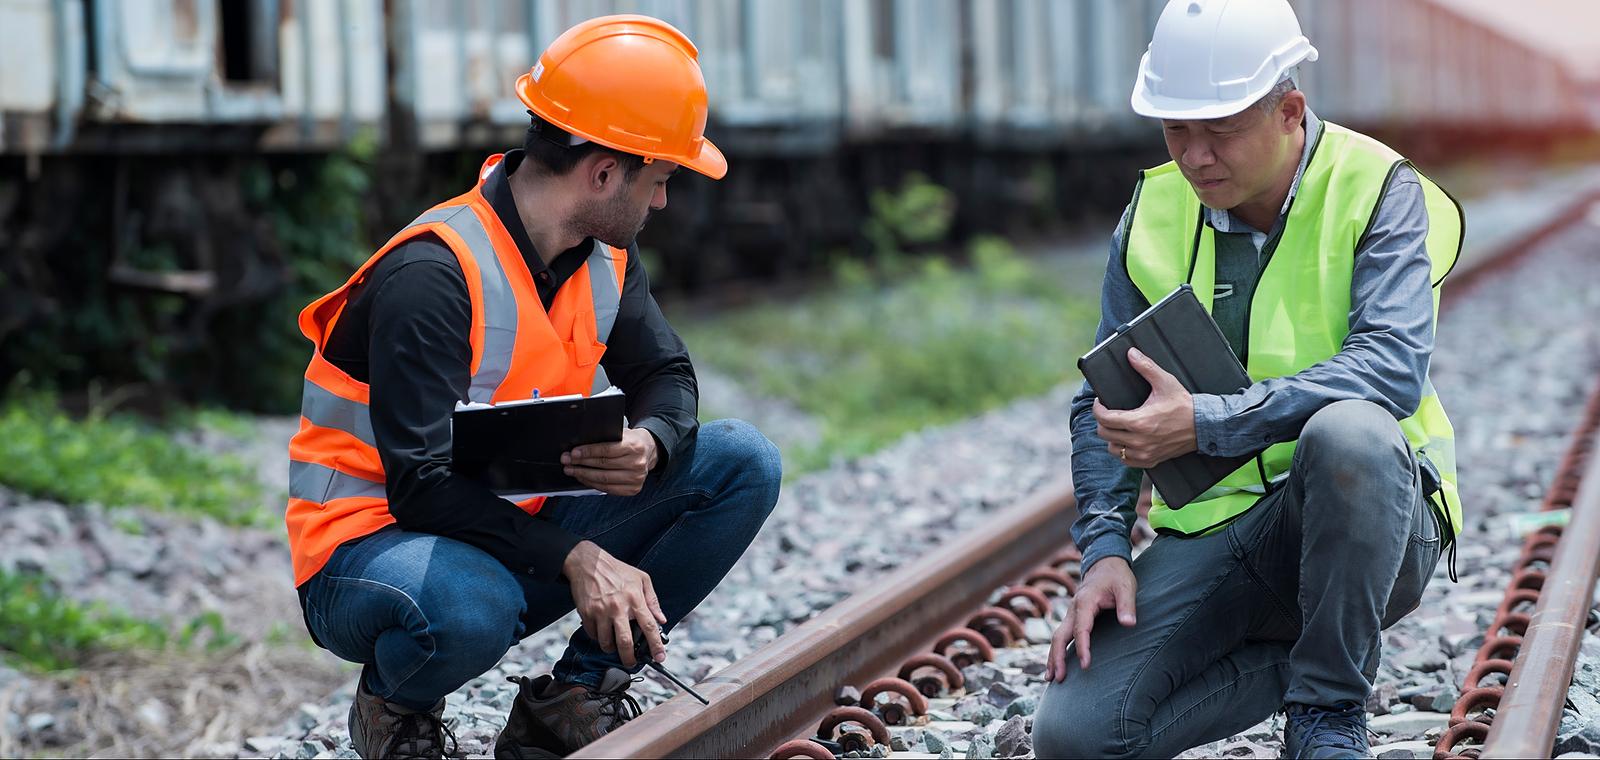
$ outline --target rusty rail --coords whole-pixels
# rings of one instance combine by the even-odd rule
[[[1497,275],[1514,268],[1554,236],[1587,218],[1595,206],[1600,204],[1600,189],[1580,195],[1533,230],[1499,246],[1494,250],[1469,263],[1462,264],[1460,270],[1450,274],[1445,284],[1445,296],[1441,301],[1441,309],[1459,301],[1464,294],[1490,280]]]
[[[1600,562],[1600,457],[1593,456],[1600,436],[1600,387],[1596,385],[1540,510],[1571,509],[1567,527],[1547,526],[1528,536],[1515,563],[1505,596],[1485,634],[1485,640],[1464,680],[1448,726],[1435,745],[1434,760],[1481,757],[1550,757],[1578,653]],[[1481,686],[1482,680],[1495,675],[1506,676],[1505,686]]]
[[[1555,550],[1502,697],[1481,756],[1487,758],[1550,757],[1579,652],[1600,565],[1600,457],[1591,456],[1571,507],[1570,519]],[[1591,413],[1600,409],[1600,403],[1592,403]],[[1594,400],[1600,402],[1600,391],[1596,392]]]
[[[866,683],[882,676],[894,676],[906,653],[929,648],[944,630],[965,623],[994,591],[1070,546],[1069,527],[1077,513],[1070,482],[1058,483],[997,514],[967,535],[938,547],[920,559],[902,567],[774,641],[700,682],[697,687],[712,701],[708,707],[680,694],[571,755],[576,758],[640,757],[765,757],[794,736],[810,733],[835,705],[831,699],[839,684]]]

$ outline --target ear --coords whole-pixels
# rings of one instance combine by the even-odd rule
[[[1302,124],[1307,108],[1306,97],[1300,89],[1294,89],[1285,95],[1279,109],[1278,113],[1282,121],[1280,125],[1285,134],[1290,134]]]
[[[580,164],[580,174],[588,191],[600,194],[609,194],[614,187],[623,184],[624,173],[623,168],[615,157],[602,152],[597,152],[584,159]]]

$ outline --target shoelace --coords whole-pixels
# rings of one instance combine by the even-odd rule
[[[1354,705],[1341,709],[1332,709],[1306,705],[1303,712],[1288,714],[1290,730],[1300,737],[1300,744],[1317,744],[1355,750],[1367,750],[1365,732],[1361,727],[1360,718],[1364,717],[1364,706]],[[1331,739],[1339,739],[1342,743],[1334,744]]]
[[[588,696],[594,700],[602,702],[601,714],[611,717],[614,721],[610,729],[639,716],[643,711],[635,699],[629,694],[625,686],[615,691],[607,692],[592,688],[587,689]],[[644,679],[635,677],[629,682],[636,683]]]
[[[428,755],[433,747],[441,745],[448,747],[440,753],[447,758],[455,757],[459,748],[458,741],[450,727],[440,718],[429,712],[418,712],[396,716],[399,723],[392,746],[385,756],[392,752],[397,755],[412,757],[423,757]]]

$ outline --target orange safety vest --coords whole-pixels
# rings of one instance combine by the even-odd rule
[[[354,287],[388,251],[427,232],[433,234],[453,251],[464,275],[471,306],[470,344],[471,351],[468,401],[495,403],[541,395],[591,394],[607,387],[609,381],[599,364],[620,303],[627,253],[596,241],[588,259],[560,289],[547,313],[518,247],[482,193],[483,183],[503,158],[497,153],[484,164],[476,187],[425,212],[387,242],[339,288],[308,305],[299,316],[299,327],[315,348],[305,375],[300,428],[289,444],[290,486],[286,520],[296,587],[315,576],[340,544],[366,535],[395,522],[388,509],[385,473],[376,448],[369,412],[369,387],[331,364],[321,353]],[[542,507],[543,497],[501,494],[532,515]]]

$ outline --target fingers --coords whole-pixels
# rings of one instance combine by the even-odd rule
[[[1160,367],[1157,363],[1135,348],[1130,348],[1128,352],[1128,359],[1131,366],[1157,391],[1169,387],[1177,382],[1175,377]]]
[[[1069,607],[1066,617],[1052,635],[1051,646],[1047,662],[1046,676],[1048,680],[1058,683],[1064,681],[1067,671],[1066,651],[1072,639],[1073,629],[1073,613]]]
[[[610,619],[611,627],[614,632],[616,644],[616,653],[624,667],[631,670],[637,663],[634,653],[634,641],[631,628],[632,618],[625,612]]]
[[[647,606],[657,622],[662,625],[666,624],[668,619],[662,610],[658,597],[653,588],[653,582],[646,575],[645,584],[645,595]]]
[[[1106,407],[1097,399],[1094,403],[1093,413],[1102,430],[1130,430],[1138,410],[1113,410]]]
[[[607,443],[603,444],[593,444],[576,448],[562,455],[561,460],[563,464],[576,464],[590,466],[603,466],[609,463],[618,463],[618,467],[626,463],[643,459],[640,452],[622,443]]]
[[[615,629],[615,619],[611,617],[606,617],[590,625],[586,623],[586,629],[593,627],[592,635],[603,652],[616,652]]]
[[[646,605],[641,604],[633,610],[634,619],[638,625],[638,629],[648,646],[651,658],[654,662],[664,662],[666,658],[665,646],[661,640],[660,625],[653,619],[653,615]]]
[[[1090,662],[1090,636],[1095,615],[1098,605],[1093,603],[1081,604],[1075,601],[1074,617],[1075,621],[1072,631],[1072,636],[1077,645],[1081,669],[1088,669]],[[1075,609],[1081,606],[1083,609]]]
[[[1125,585],[1120,584],[1114,587],[1116,608],[1119,623],[1126,627],[1136,625],[1135,593],[1133,589]]]

